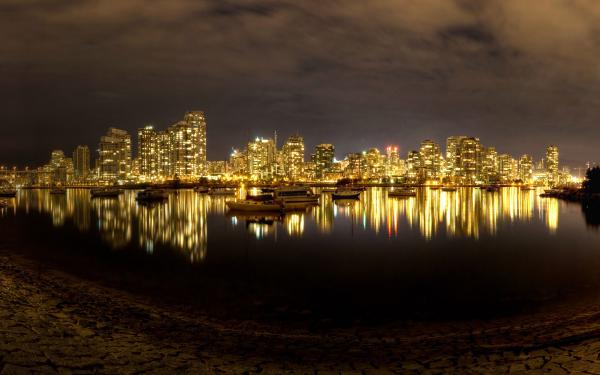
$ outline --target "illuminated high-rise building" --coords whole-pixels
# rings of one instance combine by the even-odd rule
[[[90,171],[90,151],[87,145],[80,145],[76,147],[73,153],[73,162],[74,176],[76,180],[81,181],[85,180],[88,178]]]
[[[447,138],[446,145],[446,157],[445,174],[448,176],[455,176],[460,174],[460,147],[461,141],[467,136],[451,136]]]
[[[500,182],[507,183],[513,182],[517,178],[518,172],[515,168],[517,164],[515,160],[511,156],[507,154],[501,154],[497,156],[498,164],[498,170]]]
[[[320,144],[315,147],[315,151],[312,157],[314,164],[314,171],[316,179],[320,179],[324,178],[326,173],[330,172],[334,161],[335,153],[335,149],[333,144]]]
[[[276,164],[276,153],[275,144],[273,139],[257,138],[255,140],[248,143],[246,154],[247,158],[247,172],[250,177],[257,179],[270,179],[274,177]]]
[[[408,153],[406,162],[407,166],[407,176],[410,180],[418,182],[422,182],[425,177],[424,175],[423,162],[421,158],[421,154],[417,151],[413,150]]]
[[[138,153],[137,158],[138,162],[139,176],[146,181],[155,179],[158,175],[158,156],[159,158],[158,149],[158,139],[157,134],[152,125],[148,125],[138,130]]]
[[[497,182],[498,178],[498,155],[496,149],[493,147],[486,148],[482,148],[483,152],[482,159],[482,173],[481,180],[487,183],[492,183]]]
[[[51,157],[48,169],[50,173],[50,181],[54,184],[67,184],[69,172],[68,167],[68,163],[63,151],[61,150],[53,150],[51,153]]]
[[[228,172],[234,175],[240,176],[245,174],[247,169],[248,164],[247,159],[245,153],[241,152],[237,149],[233,149],[229,159],[228,166]]]
[[[398,146],[387,146],[386,151],[385,164],[384,162],[385,169],[384,173],[386,177],[392,177],[401,175],[403,173],[400,169],[400,160],[398,152]]]
[[[118,179],[126,179],[131,169],[131,137],[126,131],[110,127],[106,135],[101,137],[98,153],[99,152],[98,162],[100,178],[106,181],[114,181]]]
[[[482,147],[478,138],[472,137],[463,137],[460,141],[458,152],[459,165],[458,174],[461,178],[463,183],[474,183],[480,179],[481,169],[482,164],[481,161],[481,151]]]
[[[351,153],[347,154],[346,159],[344,171],[344,176],[351,178],[355,178],[359,179],[363,178],[366,174],[367,169],[366,158],[365,159],[366,152],[364,153]]]
[[[366,177],[376,179],[374,178],[379,178],[383,176],[384,171],[383,158],[378,148],[371,148],[365,153],[366,171]]]
[[[442,159],[440,147],[438,144],[430,140],[425,140],[421,142],[419,151],[424,175],[424,178],[428,180],[436,180],[441,177],[441,171]]]
[[[559,154],[558,147],[553,145],[549,145],[546,150],[546,166],[547,180],[549,185],[554,185],[558,182],[559,172],[558,174],[559,168]]]
[[[173,174],[171,166],[171,145],[170,136],[168,131],[161,131],[156,133],[155,140],[157,153],[156,160],[156,176],[159,178],[164,178],[172,175]]]
[[[283,146],[282,152],[284,173],[287,178],[293,180],[297,180],[303,176],[304,166],[304,141],[302,137],[295,135],[288,138]]]
[[[168,129],[170,154],[169,157],[169,171],[171,176],[186,179],[197,177],[202,175],[206,169],[206,123],[203,111],[192,111],[185,114],[184,119],[174,124]]]
[[[533,158],[529,155],[525,154],[519,159],[518,166],[518,172],[519,178],[522,182],[527,183],[531,183],[533,176]]]

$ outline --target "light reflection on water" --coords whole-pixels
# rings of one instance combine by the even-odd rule
[[[151,205],[139,205],[135,199],[135,191],[127,191],[117,199],[91,199],[89,191],[82,189],[68,189],[66,196],[50,195],[47,190],[22,190],[14,202],[14,206],[2,211],[1,215],[36,212],[50,215],[54,227],[60,227],[70,220],[80,231],[87,232],[95,225],[103,240],[116,249],[134,242],[149,253],[153,252],[156,246],[170,246],[186,254],[191,262],[201,262],[207,255],[210,216],[226,216],[233,230],[248,231],[255,239],[277,238],[278,232],[294,238],[318,234],[325,238],[336,231],[336,226],[350,223],[352,230],[368,231],[375,236],[401,240],[406,231],[416,232],[426,241],[434,238],[455,237],[478,239],[483,235],[497,236],[501,222],[516,223],[538,221],[544,224],[549,234],[555,234],[559,226],[559,202],[554,199],[539,198],[539,191],[522,191],[517,188],[503,188],[497,193],[474,188],[462,188],[455,192],[420,188],[416,198],[388,198],[386,188],[371,188],[362,193],[360,200],[334,202],[329,194],[322,194],[319,205],[300,212],[265,215],[240,215],[227,212],[226,201],[236,197],[205,196],[189,190],[172,192],[167,203]],[[314,232],[307,234],[307,226],[314,227]]]

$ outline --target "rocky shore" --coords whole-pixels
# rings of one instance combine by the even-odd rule
[[[304,374],[515,373],[530,371],[554,373],[600,373],[600,299],[519,318],[512,317],[490,321],[433,322],[400,322],[384,327],[360,327],[322,331],[311,329],[288,329],[245,321],[219,321],[150,304],[147,300],[45,268],[35,262],[9,254],[0,254],[0,374],[54,374],[221,373]]]

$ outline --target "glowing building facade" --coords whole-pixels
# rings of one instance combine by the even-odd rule
[[[326,174],[332,171],[332,167],[334,162],[335,154],[335,149],[333,144],[320,144],[315,147],[315,151],[312,157],[312,160],[314,164],[314,175],[316,179],[321,179],[325,178]]]
[[[84,145],[80,145],[76,147],[73,153],[73,162],[74,176],[75,180],[80,182],[84,181],[89,178],[90,168],[90,151],[88,146]]]
[[[285,143],[282,150],[282,164],[285,177],[291,180],[297,180],[303,177],[304,171],[304,162],[305,154],[304,141],[302,137],[295,135],[288,138]]]
[[[99,177],[102,180],[111,182],[128,178],[131,167],[131,137],[126,131],[111,127],[105,136],[101,137],[98,153]]]

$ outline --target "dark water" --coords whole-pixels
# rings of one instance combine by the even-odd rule
[[[324,193],[320,205],[303,212],[261,216],[231,215],[224,202],[230,198],[201,195],[187,189],[173,193],[167,203],[150,206],[138,205],[135,200],[135,192],[129,191],[118,199],[91,199],[87,190],[69,190],[66,196],[51,196],[47,190],[21,190],[8,209],[0,211],[0,243],[5,248],[31,255],[84,277],[99,279],[113,286],[150,295],[166,303],[184,306],[227,317],[279,319],[330,318],[338,320],[420,317],[482,317],[543,308],[548,304],[567,300],[582,294],[595,292],[600,286],[600,235],[597,209],[537,196],[539,192],[509,188],[493,193],[465,187],[454,193],[420,188],[417,198],[387,198],[386,189],[374,187],[363,193],[360,201],[334,202]]]

